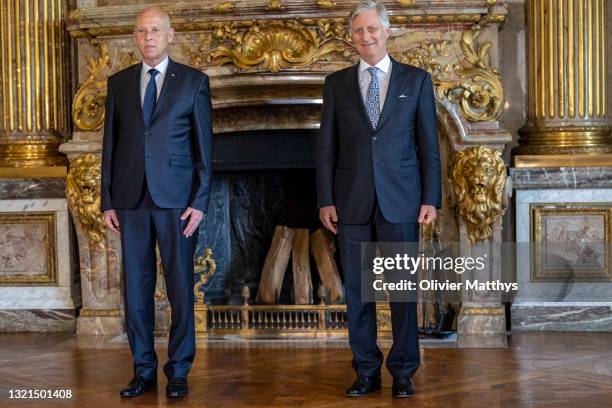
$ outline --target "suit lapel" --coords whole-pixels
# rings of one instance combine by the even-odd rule
[[[382,127],[387,119],[388,119],[398,99],[399,93],[403,86],[405,79],[405,74],[403,65],[391,58],[392,68],[388,87],[382,112],[377,125],[377,129]]]
[[[362,119],[371,130],[373,130],[372,125],[367,114],[362,96],[361,95],[359,84],[358,70],[359,64],[358,64],[348,69],[346,74],[344,78],[346,88],[349,95],[349,100],[356,101],[356,106]]]
[[[176,64],[170,59],[169,59],[167,68],[162,87],[160,94],[151,117],[151,123],[154,120],[169,92],[174,88],[176,81]]]
[[[133,92],[129,92],[134,96],[132,96],[133,102],[137,111],[139,114],[140,120],[144,125],[144,120],[141,99],[141,83],[142,61],[141,63],[134,65],[132,69],[132,78],[130,82],[132,83],[134,88]]]

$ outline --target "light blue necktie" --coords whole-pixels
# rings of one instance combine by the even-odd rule
[[[145,93],[143,107],[143,112],[144,122],[148,125],[156,105],[157,93],[157,87],[155,77],[159,72],[155,68],[151,68],[148,72],[150,75],[150,79],[146,88]]]
[[[379,81],[377,76],[378,68],[373,66],[367,69],[371,76],[371,80],[367,91],[365,104],[367,113],[371,122],[373,128],[375,129],[379,120],[380,114],[380,99],[379,92],[380,86]]]

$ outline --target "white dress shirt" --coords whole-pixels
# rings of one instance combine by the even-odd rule
[[[382,112],[389,84],[392,66],[390,58],[387,53],[384,58],[375,65],[380,70],[376,73],[379,81],[379,90],[380,112]],[[365,104],[368,88],[371,81],[371,74],[366,70],[372,66],[367,63],[361,58],[358,69],[359,86],[362,98]]]
[[[144,99],[147,86],[151,77],[151,76],[148,72],[151,68],[155,68],[160,73],[155,76],[157,88],[157,99],[159,97],[163,84],[168,65],[169,59],[167,56],[165,59],[156,66],[152,67],[148,65],[143,61],[142,65],[141,76],[141,84],[140,88],[141,98],[141,106],[144,105]]]

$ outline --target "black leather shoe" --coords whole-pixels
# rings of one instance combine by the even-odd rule
[[[392,388],[392,396],[395,398],[404,398],[413,396],[416,394],[416,390],[415,385],[412,378],[394,378]]]
[[[180,398],[186,396],[188,393],[188,386],[187,379],[183,377],[174,377],[169,380],[167,385],[166,390],[167,397],[172,398]]]
[[[127,387],[120,391],[120,396],[126,398],[139,396],[152,389],[156,387],[157,383],[156,380],[152,380],[141,376],[135,376],[129,383]]]
[[[381,388],[381,380],[379,376],[373,377],[368,377],[358,376],[354,383],[346,390],[346,395],[350,397],[358,397],[367,395],[380,390]]]

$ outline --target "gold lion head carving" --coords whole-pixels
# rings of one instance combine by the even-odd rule
[[[70,166],[70,170],[67,177],[67,196],[70,209],[76,222],[80,223],[83,228],[86,232],[90,240],[94,242],[100,249],[104,249],[104,240],[105,228],[103,219],[100,209],[100,188],[101,166],[101,159],[98,155],[90,154],[84,154],[71,161]]]
[[[467,224],[468,237],[471,243],[487,240],[491,237],[493,224],[502,216],[505,210],[505,201],[504,196],[506,175],[504,162],[501,157],[501,151],[488,148],[484,146],[479,146],[457,152],[453,173],[454,190],[460,215]]]

